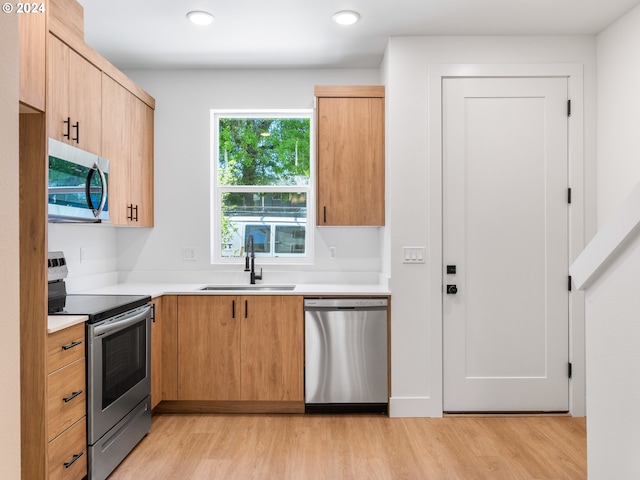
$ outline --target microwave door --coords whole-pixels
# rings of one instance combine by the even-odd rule
[[[109,162],[105,159],[49,138],[48,214],[50,222],[99,222],[108,221],[108,209],[107,194]]]

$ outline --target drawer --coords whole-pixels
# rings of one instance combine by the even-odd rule
[[[48,353],[47,358],[47,372],[50,373],[76,360],[85,356],[85,327],[84,322],[48,335],[47,344]]]
[[[48,460],[49,480],[82,480],[87,474],[87,456],[86,433],[86,417],[84,417],[59,436],[48,445]]]
[[[86,414],[86,393],[85,370],[85,359],[81,359],[48,375],[48,440],[50,441],[76,422]]]

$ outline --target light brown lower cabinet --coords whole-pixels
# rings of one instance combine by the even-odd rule
[[[261,296],[198,295],[200,296],[178,296],[177,347],[177,401],[275,402],[298,402],[303,406],[303,299],[299,296]]]

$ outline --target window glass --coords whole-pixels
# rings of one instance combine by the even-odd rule
[[[246,254],[249,236],[253,236],[255,256],[277,259],[308,259],[310,250],[307,232],[311,179],[311,111],[275,112],[271,115],[246,112],[214,112],[213,116],[214,208],[213,250],[214,261],[239,259]]]

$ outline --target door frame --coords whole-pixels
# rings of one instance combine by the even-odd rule
[[[568,124],[568,181],[572,191],[572,199],[569,211],[569,264],[575,260],[585,247],[584,148],[584,119],[583,66],[579,64],[442,64],[429,66],[427,91],[428,107],[428,227],[427,256],[430,260],[429,279],[429,312],[431,337],[429,342],[430,356],[433,362],[431,400],[438,404],[441,416],[443,411],[443,276],[443,155],[442,132],[442,83],[445,78],[476,77],[563,77],[568,79],[569,97],[572,101],[571,114]],[[572,377],[569,383],[569,413],[574,416],[584,416],[586,411],[585,364],[585,320],[584,293],[574,288],[569,297],[569,358],[572,365]]]

